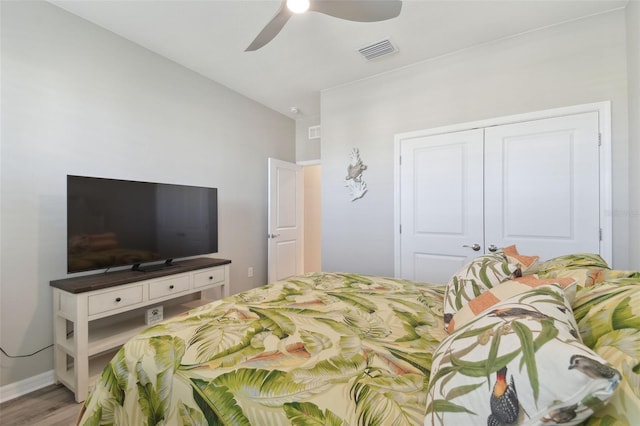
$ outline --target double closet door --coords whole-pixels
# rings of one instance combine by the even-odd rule
[[[404,278],[437,283],[446,283],[449,277],[473,258],[515,243],[521,254],[538,255],[543,259],[576,252],[600,253],[599,132],[598,112],[583,113],[469,130],[403,139],[400,144],[401,163],[399,177],[400,205],[399,264],[399,275]]]

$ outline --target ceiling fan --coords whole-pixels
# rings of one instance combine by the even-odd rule
[[[347,20],[361,22],[376,22],[396,18],[400,13],[403,3],[399,0],[282,0],[279,10],[248,47],[245,51],[256,51],[271,41],[282,29],[286,23],[294,14],[312,11]]]

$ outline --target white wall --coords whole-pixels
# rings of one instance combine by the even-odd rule
[[[629,216],[630,220],[630,269],[640,270],[640,166],[640,120],[640,1],[634,0],[629,2],[627,9],[627,43],[629,87],[629,160],[630,182],[629,186],[630,202]]]
[[[322,265],[324,270],[340,270],[393,276],[394,269],[393,188],[393,162],[394,134],[521,113],[608,100],[612,101],[613,141],[614,265],[622,269],[628,266],[629,243],[628,206],[628,137],[625,14],[623,10],[553,27],[469,49],[369,79],[325,91],[321,95],[322,139],[322,202],[323,238]],[[361,200],[351,202],[343,183],[350,150],[359,147],[362,160],[368,167],[365,178],[369,191]]]
[[[236,292],[266,283],[267,252],[266,193],[267,160],[269,156],[295,162],[295,125],[294,121],[48,3],[30,2],[1,2],[2,26],[1,234],[0,281],[1,313],[1,347],[11,354],[27,354],[52,343],[52,292],[48,281],[66,277],[66,174],[76,174],[218,187],[219,192],[219,257],[232,259],[232,291]],[[6,385],[52,369],[52,350],[48,349],[35,356],[14,360],[2,356],[0,384]],[[249,265],[254,268],[254,278],[246,278]]]

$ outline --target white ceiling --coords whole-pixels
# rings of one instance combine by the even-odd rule
[[[312,12],[293,16],[274,40],[258,51],[245,53],[246,48],[279,8],[280,0],[49,0],[54,4],[90,21],[292,118],[314,116],[320,114],[320,91],[479,44],[626,6],[627,0],[404,0],[400,16],[388,21],[373,23],[351,22]],[[399,49],[398,53],[367,62],[358,54],[357,49],[389,37]],[[300,110],[298,116],[289,110],[294,106]]]

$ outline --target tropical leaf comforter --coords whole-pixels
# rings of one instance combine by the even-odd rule
[[[102,373],[84,408],[80,424],[167,425],[275,425],[298,424],[337,425],[419,425],[424,423],[426,395],[432,353],[445,335],[442,312],[444,287],[421,284],[403,280],[350,274],[322,273],[295,277],[217,301],[151,327],[125,344]]]
[[[423,425],[426,409],[426,398],[433,354],[444,337],[443,302],[445,286],[423,284],[397,279],[334,273],[320,273],[294,277],[217,301],[151,327],[125,344],[105,369],[85,404],[78,424],[165,425]],[[538,272],[542,278],[574,276],[581,284],[572,306],[582,340],[622,374],[621,383],[610,402],[588,419],[587,425],[637,425],[640,417],[640,272],[611,270],[598,255],[569,255],[543,262]]]

